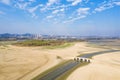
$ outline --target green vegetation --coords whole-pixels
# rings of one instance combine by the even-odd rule
[[[66,42],[62,41],[56,40],[24,40],[26,41],[22,41],[15,43],[15,45],[22,46],[51,46],[49,45],[53,46],[60,45]]]
[[[15,41],[0,41],[0,49],[6,49],[10,46],[7,46],[15,43],[17,42]]]
[[[66,80],[71,73],[78,68],[89,64],[90,63],[80,63],[80,64],[74,67],[66,72],[62,75],[55,80]]]
[[[49,73],[49,72],[54,70],[58,68],[59,67],[63,66],[63,65],[68,63],[72,61],[70,60],[68,61],[64,61],[57,65],[51,68],[40,74],[36,77],[31,80],[37,80]]]
[[[74,45],[73,43],[66,42],[66,43],[59,45],[49,46],[43,47],[46,49],[53,49],[60,48],[64,48]]]
[[[40,74],[36,77],[31,80],[37,80],[44,76],[50,72],[58,68],[59,67],[64,66],[62,65],[67,64],[71,62],[73,60],[67,60],[69,61],[64,61],[57,65],[51,68]],[[69,75],[75,70],[78,68],[88,64],[90,63],[83,63],[81,64],[80,64],[74,67],[66,72],[62,75],[55,80],[66,80]]]
[[[64,61],[57,65],[51,68],[50,68],[44,72],[40,74],[31,80],[37,80],[44,76],[50,72],[58,68],[59,67],[63,66],[63,65],[71,63],[73,60],[67,60],[69,61]],[[89,63],[84,62],[86,63],[81,63],[76,66],[75,66],[71,69],[67,71],[62,75],[57,78],[56,80],[66,80],[71,73],[75,70],[80,67],[82,67],[89,64]],[[59,56],[57,56],[57,59],[61,59],[61,57]],[[78,55],[80,56],[84,55],[83,53],[82,55]],[[78,61],[78,63],[79,63],[79,62]]]
[[[9,45],[16,43],[16,41],[0,41],[0,46],[4,46]]]
[[[21,41],[14,43],[14,45],[21,46],[45,46],[42,48],[49,49],[62,48],[64,48],[72,45],[74,44],[64,40],[27,40],[25,41]]]
[[[57,59],[62,59],[62,57],[58,56],[57,55]]]
[[[62,75],[55,80],[66,80],[71,73],[75,70],[80,67],[82,67],[89,64],[90,63],[88,63],[84,62],[86,63],[81,63],[78,65],[69,70]],[[84,55],[86,54],[81,54],[76,57],[79,57]]]

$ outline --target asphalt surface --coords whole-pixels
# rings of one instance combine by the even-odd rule
[[[65,73],[66,72],[76,66],[82,63],[74,61],[72,61],[69,63],[65,64],[60,67],[59,67],[56,69],[48,73],[42,77],[36,80],[54,80]],[[120,50],[109,50],[105,51],[97,52],[89,54],[85,54],[85,55],[79,57],[87,58],[90,58],[96,55],[107,53],[120,51]]]

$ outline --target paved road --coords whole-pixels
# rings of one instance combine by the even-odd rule
[[[81,64],[79,61],[79,63],[74,61],[70,61],[72,62],[65,64],[60,67],[59,67],[56,69],[50,72],[44,76],[38,79],[39,80],[54,80],[63,74],[67,71],[71,69],[79,64]],[[96,55],[107,53],[120,51],[120,50],[106,50],[108,51],[104,51],[92,53],[90,54],[86,54],[80,57],[89,58],[90,58]]]

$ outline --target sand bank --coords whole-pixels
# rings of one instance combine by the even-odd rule
[[[115,53],[110,53],[98,55],[93,57],[92,63],[91,63],[88,65],[77,69],[69,76],[67,80],[120,80],[120,57],[119,59],[120,55],[120,52],[113,52]]]
[[[102,51],[103,49],[96,48],[90,47],[89,48],[85,42],[80,42],[82,43],[74,43],[76,44],[70,47],[58,49],[43,49],[40,47],[24,47],[8,46],[6,47],[0,46],[0,75],[1,73],[0,78],[0,80],[18,80],[16,79],[25,80],[29,80],[46,70],[51,67],[58,64],[62,61],[64,60],[71,59],[76,56],[82,54],[90,53],[93,52]],[[60,59],[57,58],[59,55]]]

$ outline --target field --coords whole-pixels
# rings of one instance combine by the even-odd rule
[[[46,41],[42,43],[39,43],[36,41],[33,46],[33,43],[31,47],[31,45],[31,41],[26,41],[30,43],[23,42],[18,43],[14,42],[14,45],[9,44],[12,42],[8,42],[7,44],[3,44],[3,42],[0,43],[2,43],[0,46],[0,71],[1,75],[0,76],[0,80],[28,80],[32,79],[37,76],[44,72],[44,71],[48,70],[53,67],[60,64],[61,63],[69,60],[72,59],[77,56],[83,54],[87,54],[95,52],[98,52],[106,50],[113,49],[119,50],[120,49],[117,45],[117,47],[110,45],[112,46],[108,46],[108,44],[104,44],[107,48],[101,46],[101,45],[85,42],[76,42],[70,43],[64,42],[59,43],[58,41],[54,43],[54,41],[51,45],[51,41]],[[81,80],[79,79],[86,80],[119,80],[120,78],[119,76],[120,72],[120,60],[119,56],[120,56],[119,52],[110,52],[112,53],[99,55],[93,57],[91,63],[87,65],[82,67],[78,67],[72,71],[72,73],[68,76],[67,80]],[[118,41],[113,41],[114,43],[118,44],[120,42]],[[38,47],[38,43],[40,45]],[[24,43],[25,43],[25,45],[23,45]],[[47,47],[46,45],[47,42]],[[58,42],[59,44],[58,46]],[[66,75],[68,75],[67,73]],[[37,43],[37,46],[36,44]]]
[[[24,41],[20,41],[14,44],[14,45],[23,46],[55,46],[60,45],[64,43],[65,43],[65,41],[57,40],[26,40]]]

